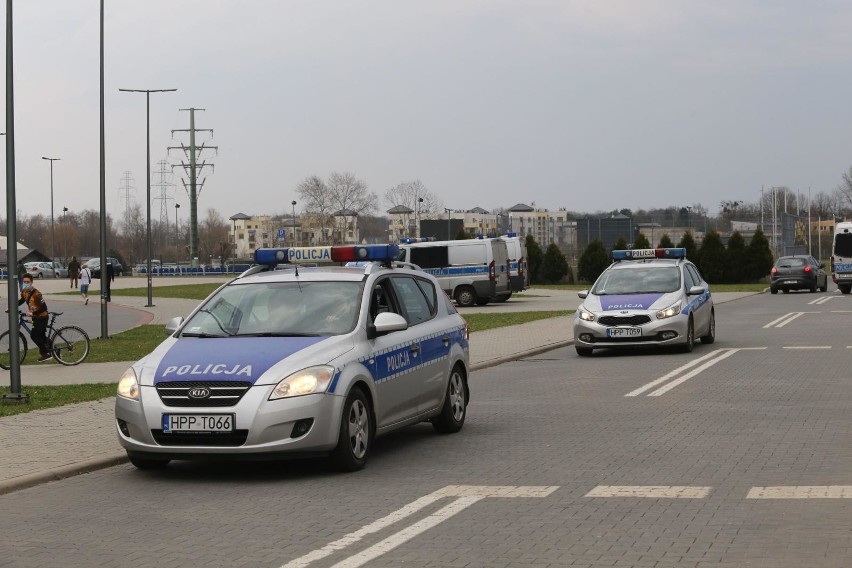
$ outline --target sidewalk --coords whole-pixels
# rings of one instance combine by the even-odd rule
[[[126,458],[116,439],[113,411],[114,398],[101,400],[0,418],[0,430],[3,434],[3,444],[0,448],[0,495],[49,481],[91,471],[125,462]],[[541,320],[520,325],[473,333],[470,339],[470,364],[473,372],[509,361],[573,344],[572,323],[568,316]],[[82,364],[75,367],[61,367],[57,365],[22,367],[22,383],[26,392],[26,386],[111,382],[117,383],[119,377],[133,362]],[[198,303],[191,300],[173,300],[159,299],[156,307],[144,308],[145,298],[114,297],[114,301],[153,313],[155,323],[164,323],[177,314],[185,315]],[[753,293],[723,293],[713,296],[718,305]]]

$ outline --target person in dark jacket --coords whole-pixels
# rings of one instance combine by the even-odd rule
[[[40,291],[33,287],[33,280],[31,274],[25,274],[23,280],[21,294],[18,305],[27,304],[27,310],[26,315],[32,318],[32,330],[30,336],[39,349],[40,355],[37,362],[45,362],[52,358],[49,352],[48,343],[46,335],[49,314],[47,305]]]
[[[78,288],[78,278],[81,266],[79,262],[76,258],[74,255],[68,265],[68,275],[70,282],[70,288]]]

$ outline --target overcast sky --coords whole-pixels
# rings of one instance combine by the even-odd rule
[[[198,138],[220,148],[205,155],[215,164],[200,195],[199,211],[214,208],[224,215],[289,212],[297,184],[307,176],[350,170],[379,195],[400,182],[419,179],[450,208],[509,207],[521,201],[545,208],[587,211],[703,204],[714,215],[722,199],[758,200],[761,186],[785,185],[796,191],[832,191],[852,164],[852,3],[844,1],[528,0],[328,1],[244,0],[106,0],[106,209],[117,217],[123,210],[122,177],[129,170],[135,181],[134,201],[145,204],[145,94],[119,93],[118,88],[178,88],[178,93],[151,94],[151,164],[167,158],[166,147],[189,139],[170,130],[189,128],[188,107],[197,107],[196,126],[215,130]],[[18,209],[27,214],[50,214],[49,165],[41,156],[62,158],[54,166],[54,211],[99,209],[99,0],[16,0],[14,19],[16,168]],[[189,201],[177,175],[175,195],[185,219]]]

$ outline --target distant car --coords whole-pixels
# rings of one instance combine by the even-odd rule
[[[824,269],[825,265],[818,262],[814,257],[807,255],[797,255],[793,256],[783,256],[778,259],[771,271],[770,278],[770,293],[775,294],[780,290],[787,294],[790,290],[806,289],[812,292],[819,291],[823,292],[827,291],[827,284],[828,276]]]
[[[696,266],[686,259],[686,251],[682,248],[612,250],[613,263],[599,276],[592,289],[579,292],[579,297],[584,300],[575,313],[574,320],[575,349],[580,356],[592,355],[594,349],[648,346],[675,346],[689,353],[698,339],[705,344],[714,344],[716,331],[714,307],[709,285],[701,276]]]
[[[101,271],[100,258],[95,257],[87,261],[88,267],[92,275],[92,279],[99,279],[101,276]],[[123,267],[117,259],[112,257],[107,257],[107,261],[112,265],[114,274],[116,276],[121,276],[123,273]]]
[[[41,278],[63,278],[67,277],[67,269],[60,263],[54,263],[56,271],[50,262],[29,262],[24,264],[27,271],[34,279]]]

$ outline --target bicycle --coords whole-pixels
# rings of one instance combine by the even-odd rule
[[[86,359],[90,350],[90,340],[86,332],[79,327],[72,325],[56,328],[55,323],[58,316],[62,315],[62,312],[51,312],[46,334],[50,349],[50,353],[57,362],[69,366],[77,365]],[[28,342],[23,330],[29,335],[31,328],[27,323],[25,312],[19,312],[19,344],[20,362],[23,363],[28,350]],[[0,367],[9,370],[11,361],[10,350],[10,331],[0,334]]]

